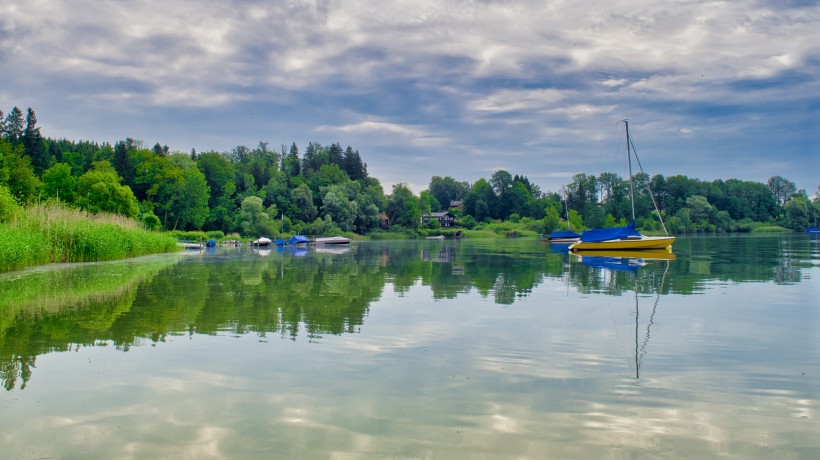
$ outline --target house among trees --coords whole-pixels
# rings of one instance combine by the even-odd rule
[[[463,208],[463,201],[459,200],[451,200],[450,203],[449,207],[452,208]]]
[[[454,216],[448,212],[444,211],[445,212],[440,212],[424,213],[422,216],[422,225],[426,226],[430,222],[431,218],[437,220],[442,228],[448,227],[452,227],[454,224]]]

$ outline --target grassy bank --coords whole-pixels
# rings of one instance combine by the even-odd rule
[[[763,225],[754,228],[750,231],[753,233],[790,233],[794,232],[794,230],[787,228],[779,226],[773,225]]]
[[[162,252],[177,251],[176,239],[165,234],[144,230],[139,222],[116,215],[106,214],[90,214],[54,203],[47,203],[26,208],[6,209],[0,219],[0,272],[12,271],[43,264],[65,262],[85,262],[121,259]]]

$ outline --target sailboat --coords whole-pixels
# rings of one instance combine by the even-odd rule
[[[635,151],[631,144],[628,120],[624,120],[626,135],[627,154],[629,170],[630,190],[630,199],[632,207],[632,222],[625,226],[619,227],[587,230],[582,233],[579,241],[570,245],[569,250],[574,251],[580,251],[595,250],[600,251],[641,250],[671,250],[671,246],[676,238],[668,235],[661,217],[661,224],[667,236],[643,236],[635,227],[635,206],[631,158]],[[653,198],[653,201],[660,219],[661,215]],[[639,166],[640,162],[636,156]]]
[[[564,199],[567,227],[568,227],[566,231],[553,231],[547,238],[548,243],[572,243],[576,242],[580,239],[581,235],[572,231],[568,211],[568,206],[565,192],[562,185],[562,195]]]

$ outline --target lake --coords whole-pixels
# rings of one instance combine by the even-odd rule
[[[225,458],[342,459],[673,458],[820,459],[818,408],[820,361],[820,242],[803,235],[681,237],[674,245],[674,259],[658,254],[620,258],[570,255],[535,239],[477,240],[367,241],[349,248],[257,250],[246,247],[161,255],[119,262],[52,266],[0,275],[0,409],[0,451],[5,459],[221,459]]]

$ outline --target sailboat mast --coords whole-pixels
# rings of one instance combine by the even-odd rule
[[[568,212],[567,193],[566,189],[562,185],[562,196],[564,201],[565,207],[565,213],[568,227],[568,231],[571,231],[571,227]]]
[[[630,143],[628,123],[628,120],[623,120],[625,124],[626,136],[627,152],[629,173],[630,193],[631,197],[631,201],[632,221],[635,222],[634,190],[633,183],[632,171]]]

